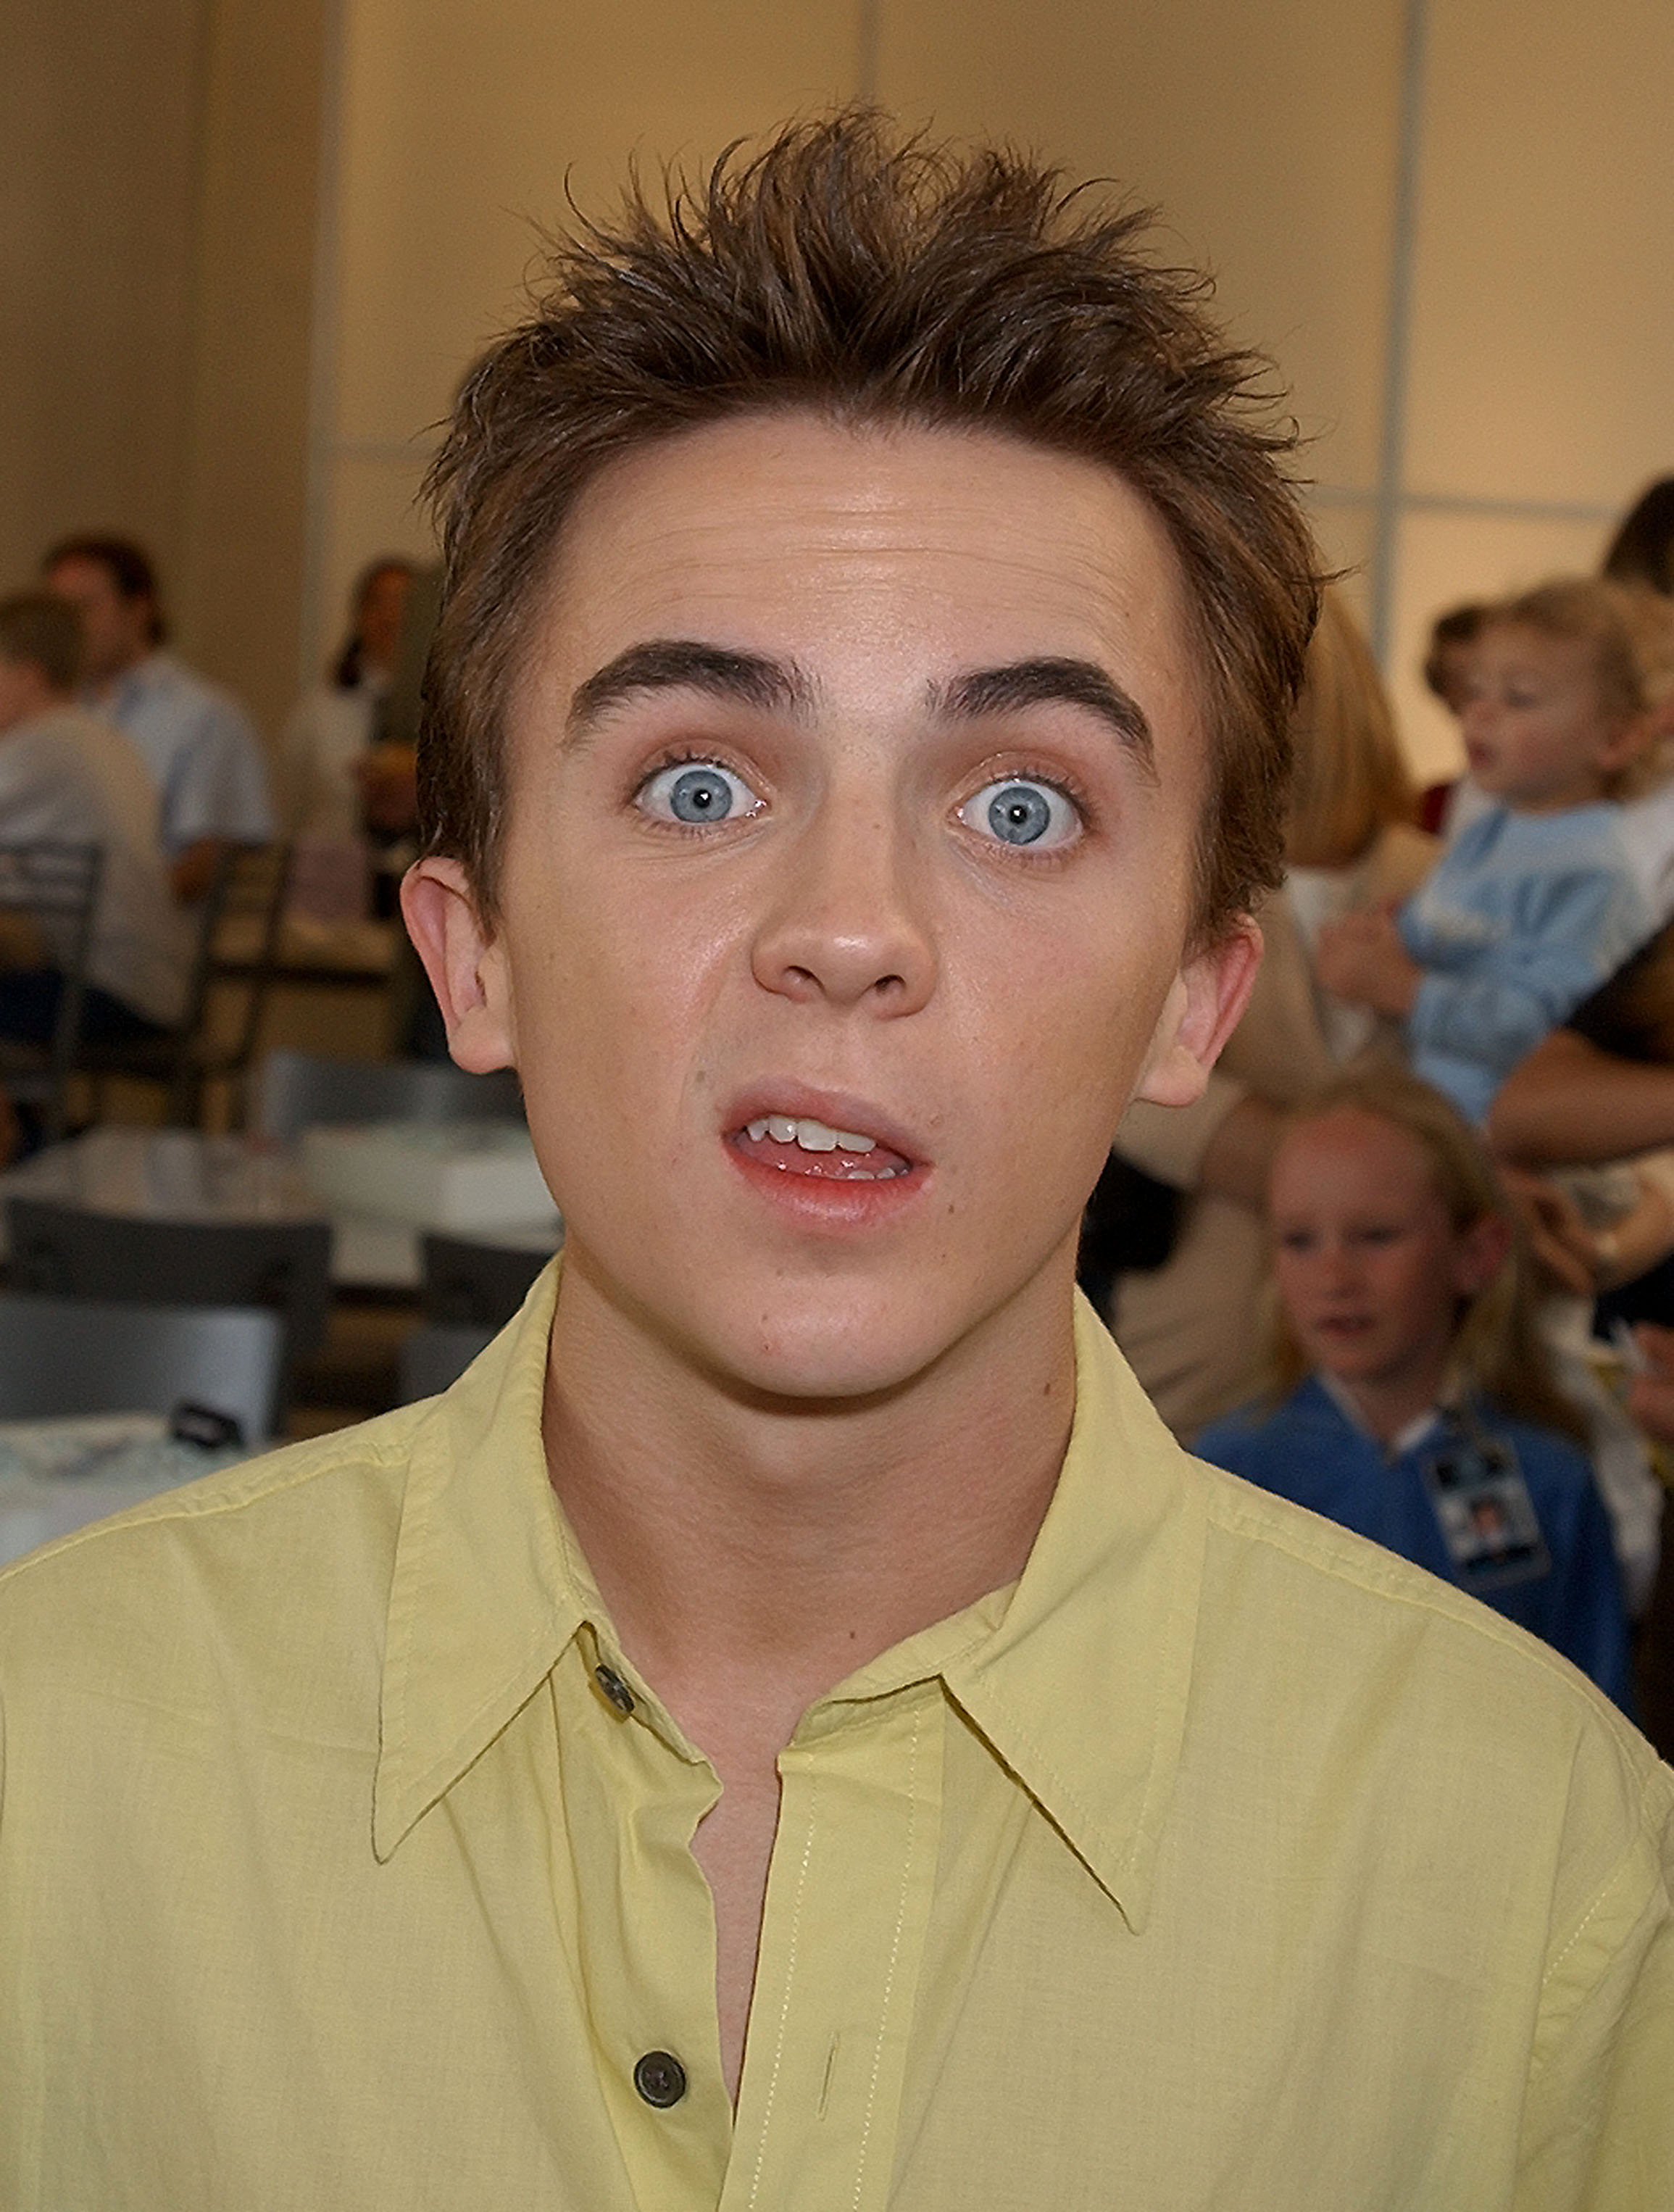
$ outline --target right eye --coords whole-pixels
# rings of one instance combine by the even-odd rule
[[[690,827],[743,818],[760,811],[764,802],[733,772],[711,761],[682,761],[658,770],[641,786],[635,800],[641,809],[654,818]]]

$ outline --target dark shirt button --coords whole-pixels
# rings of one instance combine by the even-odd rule
[[[641,2055],[634,2067],[634,2081],[637,2092],[649,2106],[664,2110],[676,2104],[685,2094],[688,2084],[686,2072],[678,2059],[666,2051],[652,2051]]]
[[[596,1678],[607,1698],[623,1715],[630,1714],[634,1711],[635,1701],[632,1692],[619,1674],[607,1665],[600,1664],[594,1670]]]

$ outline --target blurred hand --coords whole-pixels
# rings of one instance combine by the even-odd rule
[[[1416,1001],[1423,971],[1408,955],[1389,910],[1369,910],[1345,915],[1321,927],[1315,949],[1314,966],[1323,988],[1342,1000],[1370,1006],[1382,1014],[1404,1018]]]
[[[1523,1223],[1530,1251],[1538,1267],[1562,1290],[1591,1299],[1598,1288],[1602,1261],[1595,1241],[1572,1199],[1562,1188],[1540,1176],[1501,1166],[1501,1182]]]

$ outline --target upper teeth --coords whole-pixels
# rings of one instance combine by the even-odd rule
[[[811,1117],[797,1118],[774,1114],[752,1120],[748,1125],[748,1134],[755,1140],[768,1136],[779,1144],[795,1143],[810,1152],[828,1152],[837,1149],[864,1154],[876,1149],[876,1140],[870,1136],[834,1128]]]

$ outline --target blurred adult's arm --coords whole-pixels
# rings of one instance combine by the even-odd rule
[[[1507,1158],[1531,1166],[1573,1164],[1616,1159],[1674,1143],[1674,1066],[1629,1060],[1604,1051],[1570,1029],[1559,1029],[1549,1035],[1513,1071],[1497,1093],[1489,1115],[1489,1132],[1495,1148]]]

